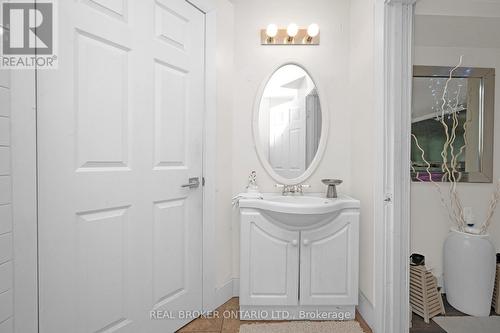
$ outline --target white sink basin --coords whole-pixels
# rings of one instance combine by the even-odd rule
[[[314,227],[323,222],[328,222],[343,209],[356,209],[360,207],[360,202],[345,195],[341,195],[337,198],[333,199],[326,199],[323,194],[310,194],[291,196],[284,196],[273,193],[263,194],[263,199],[240,199],[239,204],[240,208],[252,208],[260,210],[264,214],[271,218],[276,222],[286,225],[293,228],[305,228]]]

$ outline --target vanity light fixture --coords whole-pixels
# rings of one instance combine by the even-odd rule
[[[266,29],[266,34],[268,38],[267,39],[267,43],[274,43],[274,39],[276,36],[278,32],[278,28],[276,24],[269,24]]]
[[[294,43],[294,39],[297,35],[299,29],[297,25],[294,23],[290,23],[287,28],[287,34],[288,36],[286,40],[287,44],[291,44]]]
[[[320,30],[318,24],[314,23],[310,24],[307,28],[300,28],[296,23],[291,23],[285,28],[279,28],[276,24],[270,23],[265,29],[261,29],[261,45],[319,45],[320,39]]]
[[[316,37],[319,33],[319,26],[315,23],[313,23],[309,25],[307,29],[307,35],[306,42],[310,44],[314,37]]]

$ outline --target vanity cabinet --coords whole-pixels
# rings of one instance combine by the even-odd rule
[[[269,310],[284,310],[290,315],[296,315],[301,311],[343,311],[354,315],[354,308],[358,301],[358,249],[359,209],[343,209],[315,225],[302,227],[292,227],[269,216],[263,210],[240,206],[240,240],[241,244],[240,261],[240,307],[242,311]],[[282,317],[278,315],[274,318],[250,318],[255,319],[314,319],[316,318]]]

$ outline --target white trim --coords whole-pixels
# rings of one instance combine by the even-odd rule
[[[238,278],[233,278],[233,297],[239,297],[240,293],[240,279]]]
[[[412,46],[414,0],[380,0],[376,7],[376,35],[375,39],[376,69],[376,98],[377,130],[383,138],[377,142],[377,156],[384,156],[377,164],[377,170],[382,181],[377,181],[375,188],[375,223],[376,227],[375,246],[376,255],[375,272],[375,332],[386,333],[401,333],[408,332],[409,324],[408,258],[409,254],[410,192],[410,166],[409,161],[410,143],[409,139],[411,100]],[[387,203],[384,199],[391,200]]]
[[[11,70],[11,129],[12,183],[13,193],[12,202],[13,224],[14,276],[14,333],[33,333],[38,332],[38,306],[37,223],[37,190],[36,121],[35,70]]]
[[[254,148],[261,164],[267,172],[270,177],[271,177],[280,184],[291,185],[299,184],[311,177],[323,158],[328,140],[329,122],[329,111],[327,107],[326,96],[323,91],[320,84],[314,78],[314,77],[308,69],[298,61],[290,60],[278,64],[274,69],[262,82],[258,89],[253,108],[253,117],[252,128]],[[260,144],[259,133],[259,125],[258,127],[260,103],[264,90],[269,80],[277,70],[286,65],[295,65],[301,67],[309,76],[313,82],[318,92],[321,108],[322,121],[321,136],[317,151],[313,160],[305,172],[299,177],[292,179],[286,178],[276,173],[270,164]]]
[[[220,288],[216,288],[213,305],[211,309],[206,311],[214,310],[225,303],[229,300],[234,297],[239,297],[239,278],[233,278],[224,283]]]
[[[379,0],[376,5],[375,43],[376,65],[376,97],[377,131],[381,138],[377,143],[377,156],[383,156],[377,163],[377,168],[380,178],[375,185],[376,262],[375,267],[375,333],[404,333],[409,331],[409,300],[408,269],[410,209],[410,169],[410,159],[411,93],[413,20],[414,0]]]
[[[205,104],[204,127],[203,172],[205,183],[203,190],[203,253],[202,257],[203,265],[202,275],[203,291],[202,302],[203,310],[207,311],[214,310],[218,305],[218,292],[216,285],[215,223],[216,219],[215,201],[216,195],[216,110],[217,103],[216,96],[216,6],[214,0],[186,0],[186,1],[205,13]]]
[[[384,206],[380,203],[384,202],[384,182],[383,178],[384,170],[384,162],[382,158],[376,158],[374,162],[377,173],[374,178],[374,207],[375,243],[374,288],[374,324],[372,327],[373,333],[384,333],[385,295],[385,280],[383,268],[385,264],[384,243],[385,237],[384,214]],[[376,132],[375,138],[376,142],[374,156],[383,156],[385,140],[384,133],[384,121],[383,116],[385,105],[385,79],[384,75],[385,57],[385,49],[384,45],[385,37],[385,5],[383,0],[378,0],[375,5],[374,50],[374,60],[375,66],[374,81],[375,111],[374,124]]]
[[[372,304],[371,303],[362,292],[360,289],[359,294],[359,303],[357,307],[357,310],[368,325],[371,328],[375,327],[375,310]]]
[[[234,281],[233,279],[229,279],[227,282],[220,287],[216,289],[215,296],[215,301],[214,306],[212,310],[217,308],[228,301],[229,300],[233,297]]]

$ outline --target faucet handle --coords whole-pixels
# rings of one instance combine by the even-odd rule
[[[296,185],[296,192],[302,194],[304,189],[310,188],[310,185],[306,184],[298,184],[300,185]]]
[[[275,184],[275,187],[281,189],[282,195],[285,195],[289,193],[290,189],[288,185],[280,184]]]

